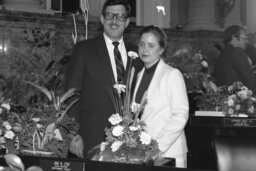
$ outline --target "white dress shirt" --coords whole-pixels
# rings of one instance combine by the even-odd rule
[[[117,75],[115,59],[114,54],[114,47],[112,43],[113,41],[107,37],[107,36],[104,32],[103,35],[105,40],[109,55],[112,68],[112,69],[114,76],[116,82],[117,80]],[[125,46],[123,39],[123,37],[118,41],[119,43],[118,48],[121,54],[123,65],[124,63],[124,67],[126,70],[127,58],[127,54]]]

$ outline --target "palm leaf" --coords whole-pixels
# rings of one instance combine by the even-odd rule
[[[76,91],[78,89],[74,88],[72,88],[70,89],[61,96],[59,100],[60,104],[61,104],[69,98],[76,94],[77,94]]]
[[[46,87],[40,86],[30,81],[26,81],[27,83],[37,88],[48,97],[49,100],[52,101],[52,96],[51,91],[49,91]]]
[[[72,103],[70,103],[62,113],[60,117],[57,119],[56,123],[59,124],[69,110],[79,99],[75,99]]]

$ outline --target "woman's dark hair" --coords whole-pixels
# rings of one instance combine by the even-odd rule
[[[127,1],[128,0],[107,0],[104,4],[102,10],[102,15],[105,13],[106,9],[108,6],[119,5],[123,5],[125,7],[126,11],[126,16],[129,18],[131,14],[131,7]]]
[[[147,26],[142,29],[139,35],[139,38],[141,38],[144,33],[151,33],[155,35],[158,39],[158,44],[159,42],[160,47],[164,49],[162,56],[165,56],[166,52],[167,42],[167,38],[166,34],[164,30],[158,27],[151,25],[149,26]]]
[[[241,30],[245,30],[242,26],[236,25],[231,25],[233,26],[229,26],[224,32],[224,44],[225,44],[229,43],[232,39],[233,36],[238,38],[238,40],[241,32]]]

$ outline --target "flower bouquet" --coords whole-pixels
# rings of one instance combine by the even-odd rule
[[[256,99],[251,90],[250,90],[240,82],[234,82],[232,85],[228,86],[217,87],[212,81],[205,81],[204,84],[205,89],[206,87],[206,92],[201,95],[197,97],[198,101],[198,107],[202,110],[207,110],[222,111],[226,117],[256,117],[256,109],[255,111],[256,103]]]
[[[45,87],[39,86],[32,82],[27,82],[31,85],[38,88],[46,95],[49,100],[49,103],[44,102],[38,105],[36,109],[35,107],[28,109],[25,115],[27,117],[26,124],[25,133],[21,140],[21,153],[25,155],[32,155],[45,156],[66,158],[68,152],[69,146],[73,136],[78,132],[79,126],[77,122],[66,114],[69,109],[76,103],[78,99],[76,99],[69,104],[68,106],[64,106],[64,102],[68,99],[77,94],[74,88],[69,90],[61,96],[55,96],[54,92],[47,89]]]
[[[3,155],[7,153],[17,153],[17,151],[19,148],[19,136],[21,135],[22,131],[22,123],[23,121],[21,117],[16,113],[11,111],[11,101],[3,98],[1,98],[0,101],[0,155]]]
[[[108,120],[112,126],[105,128],[106,140],[99,145],[92,149],[92,151],[96,151],[96,155],[92,158],[93,160],[114,162],[131,163],[147,163],[159,157],[161,153],[158,147],[157,141],[151,138],[149,134],[144,130],[144,124],[138,117],[140,113],[143,109],[146,104],[146,97],[145,95],[140,105],[138,104],[130,104],[130,89],[134,73],[134,68],[129,67],[128,74],[128,78],[125,85],[119,84],[114,85],[110,92],[111,94],[112,100],[116,109],[116,113],[111,115]],[[134,52],[129,52],[128,55],[134,58],[139,56]],[[122,93],[126,95],[122,96]]]

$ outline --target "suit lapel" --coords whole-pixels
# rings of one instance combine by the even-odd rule
[[[105,80],[111,84],[114,84],[115,82],[114,76],[111,64],[110,59],[107,48],[105,41],[103,36],[100,36],[97,40],[97,47],[95,48],[97,52],[97,56],[99,59],[99,60],[101,63],[104,72],[101,74],[106,75],[101,77],[107,78]]]
[[[158,88],[156,87],[159,87],[160,80],[162,75],[163,75],[165,65],[162,59],[160,59],[159,63],[156,69],[153,77],[148,88],[147,97],[149,99],[153,98],[152,97],[153,92]],[[142,78],[143,74],[145,70],[145,68],[143,68],[138,74],[138,75],[135,88],[133,96],[133,101],[135,101],[136,94]]]
[[[148,97],[149,99],[153,97],[151,97],[153,93],[154,91],[155,93],[155,90],[159,87],[161,76],[162,78],[164,67],[164,63],[162,59],[160,59],[159,63],[155,71],[154,75],[148,88]]]

